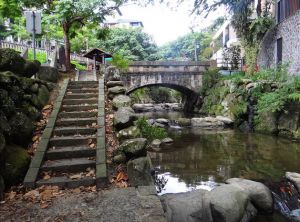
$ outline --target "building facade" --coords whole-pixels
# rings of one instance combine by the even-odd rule
[[[263,68],[273,68],[281,64],[289,64],[289,74],[295,74],[300,75],[300,0],[281,0],[277,2],[276,13],[276,19],[277,23],[265,36],[261,45],[260,51],[258,57],[258,65]]]
[[[119,19],[115,20],[109,21],[104,22],[103,26],[107,27],[111,28],[112,27],[123,28],[138,27],[136,28],[140,27],[144,27],[142,21],[129,19]]]

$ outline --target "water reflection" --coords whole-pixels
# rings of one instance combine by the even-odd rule
[[[287,140],[266,135],[254,134],[247,134],[230,130],[226,131],[213,131],[197,129],[184,129],[184,130],[171,132],[171,136],[175,141],[173,145],[164,147],[158,152],[154,152],[150,153],[154,167],[158,170],[157,179],[165,179],[164,187],[161,187],[161,194],[183,192],[199,188],[210,189],[214,187],[215,183],[222,182],[229,178],[236,177],[240,177],[255,180],[278,180],[283,176],[286,171],[299,171],[300,167],[300,144]]]

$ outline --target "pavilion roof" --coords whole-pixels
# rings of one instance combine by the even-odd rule
[[[93,60],[95,55],[96,61],[103,63],[103,55],[105,59],[106,58],[112,58],[112,55],[111,54],[106,52],[101,49],[97,48],[94,48],[90,50],[85,54],[84,53],[84,57],[88,58]]]

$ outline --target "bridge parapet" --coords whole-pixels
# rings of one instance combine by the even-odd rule
[[[210,64],[209,62],[203,62],[181,61],[137,61],[131,63],[126,73],[161,73],[166,72],[164,73],[175,72],[197,72],[203,72],[209,68]]]

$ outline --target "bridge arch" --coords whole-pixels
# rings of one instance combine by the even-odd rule
[[[127,90],[127,94],[129,94],[137,89],[145,87],[156,86],[163,86],[169,88],[174,89],[182,93],[186,97],[185,102],[184,110],[188,112],[193,110],[193,106],[197,101],[199,92],[202,87],[202,76],[204,71],[208,69],[210,65],[209,62],[202,62],[180,61],[157,61],[153,62],[147,61],[138,61],[130,64],[128,70],[122,73],[121,78],[124,83]]]

